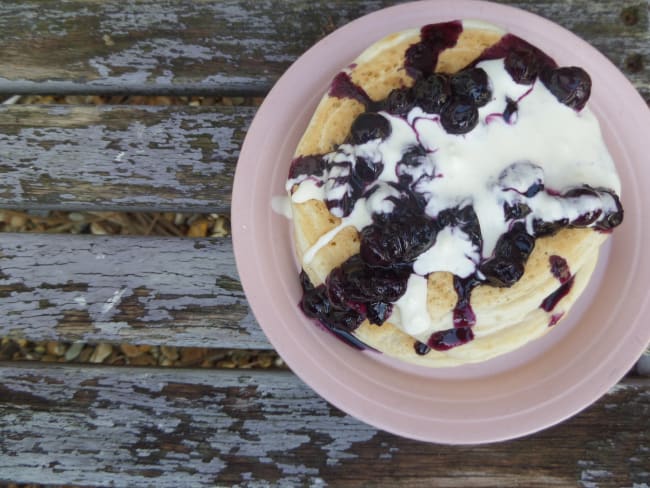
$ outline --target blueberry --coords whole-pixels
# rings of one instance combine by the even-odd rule
[[[468,205],[457,210],[457,219],[462,230],[474,241],[481,238],[480,225],[478,218],[472,205]]]
[[[333,212],[335,215],[344,217],[349,215],[358,199],[361,197],[366,186],[366,182],[364,182],[352,168],[352,165],[348,162],[334,163],[330,164],[330,169],[338,167],[343,167],[342,171],[336,174],[331,171],[327,186],[331,185],[328,192],[336,188],[344,187],[343,197],[336,199],[329,199],[329,193],[326,193],[325,203],[330,211],[336,209],[339,213]]]
[[[379,176],[383,170],[383,163],[380,162],[376,163],[371,162],[364,158],[359,157],[356,161],[354,169],[354,173],[356,177],[360,181],[367,184],[376,181]]]
[[[464,134],[472,130],[478,124],[478,111],[476,105],[468,98],[457,97],[451,100],[443,109],[441,113],[441,123],[443,128],[450,134]]]
[[[538,182],[533,183],[523,194],[525,196],[529,198],[531,198],[544,189],[544,184],[538,181]]]
[[[314,287],[310,280],[308,274],[303,270],[302,269],[299,275],[300,283],[303,290],[312,290],[315,288]]]
[[[389,121],[380,114],[371,112],[364,112],[359,115],[352,124],[349,137],[349,141],[353,144],[363,144],[374,139],[385,139],[391,134],[391,126]]]
[[[384,232],[385,226],[375,224],[366,227],[361,231],[360,238],[360,254],[363,260],[367,263],[374,266],[389,266],[394,256],[401,251],[399,236],[385,235]]]
[[[414,349],[417,355],[425,355],[430,352],[431,348],[426,344],[419,341],[414,342]]]
[[[503,190],[514,191],[526,197],[531,198],[544,189],[544,170],[540,167],[528,161],[519,161],[508,166],[499,174],[498,183]]]
[[[358,328],[365,319],[364,315],[353,309],[348,309],[344,311],[335,311],[325,318],[325,324],[331,327],[338,327],[342,326],[346,331],[353,331]]]
[[[619,197],[615,193],[608,191],[604,191],[609,194],[613,197],[616,206],[616,210],[612,212],[606,213],[599,219],[595,226],[596,229],[607,232],[616,227],[620,225],[623,221],[624,213]]]
[[[346,309],[348,300],[346,286],[346,279],[341,267],[339,267],[332,270],[326,280],[326,294],[333,308]]]
[[[514,123],[515,119],[513,119],[518,110],[518,106],[517,102],[507,97],[506,102],[506,107],[503,113],[504,120],[508,123]]]
[[[402,183],[388,183],[400,192],[399,198],[392,196],[387,198],[395,204],[395,208],[389,214],[377,213],[373,214],[373,222],[377,225],[388,227],[395,226],[397,222],[406,222],[412,220],[417,220],[423,217],[424,210],[426,206],[426,202],[423,196],[407,187]],[[430,225],[435,225],[427,219]],[[406,177],[411,175],[402,175]]]
[[[590,97],[591,89],[591,80],[588,74],[582,68],[576,67],[561,67],[563,68],[549,69],[545,70],[541,73],[540,78],[549,91],[555,96],[558,101],[576,110],[581,110],[585,105]]]
[[[408,74],[414,78],[418,78],[423,76],[433,70],[436,56],[431,46],[426,43],[417,43],[412,45],[406,50],[405,57],[405,66]]]
[[[404,116],[414,107],[414,98],[411,89],[407,88],[396,88],[391,91],[385,100],[384,105],[386,111],[392,114]]]
[[[473,340],[474,336],[472,329],[469,327],[460,327],[436,332],[432,334],[426,345],[435,350],[441,351],[445,351],[464,344]]]
[[[527,233],[523,224],[519,223],[500,237],[496,244],[494,253],[496,257],[503,259],[516,261],[525,262],[533,250],[535,245],[535,238]]]
[[[565,228],[569,225],[568,219],[563,219],[556,221],[547,222],[540,219],[533,219],[533,232],[536,237],[540,237],[553,235],[563,228]]]
[[[428,113],[440,113],[442,108],[451,98],[451,89],[448,78],[445,74],[435,73],[423,79],[418,80],[412,88],[415,103]]]
[[[513,242],[523,258],[526,260],[534,248],[535,244],[535,240],[533,236],[524,231],[516,233],[513,237]]]
[[[410,271],[399,268],[372,268],[362,261],[358,254],[350,258],[331,273],[327,281],[328,293],[336,302],[371,302],[376,301],[393,302],[399,299],[406,290],[406,285]]]
[[[581,214],[570,222],[570,226],[575,227],[587,227],[597,222],[603,213],[602,209],[597,209],[593,211]]]
[[[523,264],[518,260],[514,260],[507,258],[503,258],[496,256],[481,264],[479,268],[489,285],[499,287],[509,287],[513,285],[523,276],[524,270]]]
[[[435,177],[435,172],[433,162],[427,158],[427,154],[422,146],[412,146],[404,153],[401,159],[396,166],[396,173],[398,177],[398,183],[403,188],[408,188],[413,184],[418,182],[424,178],[429,180]]]
[[[308,317],[319,319],[326,317],[331,312],[331,305],[324,292],[324,287],[319,287],[317,288],[313,288],[309,290],[305,290],[300,304],[303,311]]]
[[[572,188],[565,192],[562,196],[566,198],[576,198],[584,196],[594,197],[595,198],[599,198],[599,194],[597,190],[587,185],[583,185],[578,187]]]
[[[336,215],[342,217],[346,217],[350,215],[354,206],[357,200],[351,196],[350,193],[345,193],[341,199],[331,200],[333,199],[326,199],[325,203],[329,211],[339,210],[332,213]]]
[[[504,205],[504,216],[506,220],[518,220],[523,218],[528,215],[532,211],[529,206],[523,203],[519,202],[512,205],[506,202]]]
[[[456,225],[457,220],[456,217],[456,209],[447,209],[440,212],[437,217],[436,221],[437,227],[441,230],[446,227]]]
[[[521,84],[529,85],[534,82],[542,68],[539,57],[531,50],[523,49],[517,49],[509,52],[504,61],[505,68],[515,82]]]
[[[384,302],[371,302],[366,304],[367,313],[367,317],[370,322],[376,325],[382,325],[387,319],[390,315],[392,311],[392,304]]]
[[[500,259],[505,260],[519,260],[519,251],[512,240],[508,234],[503,234],[499,239],[496,244],[494,252],[495,256]]]
[[[409,147],[403,154],[401,159],[398,163],[398,165],[414,166],[418,166],[422,164],[422,160],[427,154],[425,149],[422,146],[418,145]]]
[[[570,226],[575,227],[586,227],[595,223],[594,227],[603,231],[608,231],[622,222],[623,212],[620,201],[616,195],[610,191],[602,189],[595,189],[587,185],[583,185],[569,190],[561,196],[565,198],[571,198],[590,197],[599,199],[602,203],[603,194],[610,194],[616,203],[616,210],[605,214],[602,209],[596,209],[593,211],[582,214],[570,222]]]
[[[375,271],[367,282],[365,281],[360,283],[360,291],[369,299],[388,302],[395,302],[406,292],[407,278],[398,274],[394,274],[379,272]]]
[[[410,263],[434,244],[437,233],[435,223],[431,220],[423,216],[389,223],[383,225],[375,224],[366,227],[361,232],[360,255],[365,262],[373,266],[389,266],[394,263],[401,264]]]
[[[303,295],[300,303],[300,307],[307,316],[317,320],[326,327],[335,332],[342,329],[348,331],[353,331],[362,323],[365,318],[363,307],[345,306],[346,297],[333,292],[331,282],[337,281],[337,277],[332,278],[332,272],[328,278],[328,287],[321,285],[317,287],[313,286],[308,277],[303,271],[300,276],[301,285],[303,289]],[[333,298],[337,300],[337,304],[332,302]],[[341,285],[340,280],[337,285]],[[339,270],[337,268],[333,273]]]
[[[624,214],[622,208],[618,208],[620,209],[615,212],[606,214],[598,221],[594,227],[599,230],[604,231],[609,231],[614,228],[618,226],[622,223]]]
[[[318,155],[312,155],[308,156],[303,156],[296,158],[292,161],[289,173],[289,178],[292,179],[302,175],[311,175],[318,176],[323,174],[326,164],[323,158]]]
[[[478,247],[482,246],[482,235],[480,229],[480,224],[477,216],[472,206],[468,205],[461,208],[457,207],[446,209],[439,213],[436,220],[436,226],[439,231],[446,227],[451,226],[459,227],[465,233],[466,233],[474,245]]]
[[[471,68],[459,72],[453,75],[450,80],[453,93],[457,96],[470,99],[477,107],[481,107],[489,102],[491,98],[491,91],[489,87],[489,80],[486,72],[480,68]]]

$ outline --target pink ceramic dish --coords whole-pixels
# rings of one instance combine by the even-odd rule
[[[650,142],[644,131],[650,124],[650,111],[630,83],[604,56],[582,40],[552,22],[511,7],[468,0],[441,0],[405,4],[376,12],[344,26],[315,45],[287,70],[260,107],[244,142],[235,177],[232,212],[235,257],[245,292],[257,319],[274,347],[297,375],[324,398],[346,412],[378,428],[415,439],[452,444],[481,443],[508,439],[535,432],[569,417],[597,400],[630,369],[650,340],[648,275],[638,271],[650,269],[650,255],[641,248],[650,241],[648,222],[650,194],[639,186],[650,179],[650,170],[644,162],[650,152]],[[622,181],[625,222],[617,229],[604,250],[597,271],[587,291],[568,318],[545,337],[511,353],[481,364],[432,370],[406,365],[372,352],[359,352],[316,326],[297,307],[301,294],[288,219],[272,211],[271,198],[284,194],[284,185],[293,152],[316,106],[333,76],[371,43],[389,33],[426,24],[463,18],[480,19],[494,23],[542,48],[562,65],[582,65],[593,78],[592,108],[600,120],[607,143],[616,162]]]

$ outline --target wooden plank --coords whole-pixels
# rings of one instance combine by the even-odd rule
[[[76,93],[205,93],[260,94],[267,91],[291,62],[323,36],[354,19],[395,2],[384,0],[309,2],[294,0],[278,3],[274,2],[166,0],[135,0],[126,5],[119,0],[72,0],[65,2],[49,2],[45,0],[23,0],[0,3],[0,30],[3,34],[3,48],[0,52],[0,93],[63,92]],[[506,4],[516,6],[544,16],[575,32],[601,50],[624,72],[646,96],[650,96],[650,35],[648,27],[648,0],[631,0],[600,2],[581,0],[562,2],[554,0],[501,0]]]
[[[403,439],[363,424],[326,403],[289,372],[132,369],[113,367],[38,366],[2,363],[0,395],[0,479],[24,483],[166,487],[189,486],[435,486],[455,487],[476,486],[522,487],[575,486],[646,486],[650,481],[650,426],[647,421],[650,410],[650,380],[625,380],[600,400],[572,419],[534,435],[512,441],[479,446],[444,446]]]
[[[255,110],[251,107],[237,107],[54,106],[0,105],[0,208],[78,209],[91,210],[174,210],[229,213],[233,178],[240,147]]]
[[[269,349],[270,345],[253,317],[241,287],[234,262],[231,240],[227,239],[142,238],[121,236],[3,234],[0,244],[0,336],[25,337],[34,340],[47,340],[149,344],[208,347]]]

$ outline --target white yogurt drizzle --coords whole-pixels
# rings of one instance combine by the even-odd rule
[[[408,148],[419,144],[426,149],[425,164],[411,169],[416,191],[425,197],[427,215],[434,218],[443,210],[461,205],[472,205],[479,221],[483,242],[482,249],[476,248],[460,228],[448,227],[439,232],[435,245],[416,259],[405,295],[396,302],[390,321],[414,337],[426,339],[432,332],[452,327],[452,322],[434,327],[427,310],[425,275],[438,271],[448,271],[460,277],[471,276],[482,259],[490,257],[499,238],[510,227],[504,216],[504,203],[513,203],[533,183],[542,181],[546,188],[561,193],[573,187],[584,185],[609,189],[620,194],[620,183],[612,159],[603,140],[597,119],[587,107],[578,112],[559,102],[541,82],[537,81],[531,86],[515,83],[505,69],[503,59],[481,61],[478,66],[488,74],[492,95],[492,100],[479,109],[479,122],[473,130],[463,135],[448,134],[442,127],[437,115],[428,114],[416,107],[404,118],[380,112],[391,123],[391,134],[384,140],[377,139],[358,146],[343,144],[325,157],[328,162],[346,162],[353,166],[359,157],[385,165],[376,183],[377,189],[367,198],[358,199],[350,215],[342,218],[338,226],[321,237],[304,255],[303,264],[308,264],[323,247],[343,228],[351,225],[360,230],[372,222],[372,213],[391,213],[397,191],[389,183],[398,181],[397,165]],[[576,217],[604,204],[596,198],[559,199],[543,191],[525,201],[532,211],[524,222],[532,235],[532,218],[548,221]],[[297,177],[286,182],[294,203],[304,202],[312,198],[333,200],[341,199],[346,185],[337,185],[334,179],[351,168],[335,165],[321,177]],[[508,123],[502,118],[508,99],[518,102],[518,114]],[[612,197],[603,210],[616,210],[616,205]],[[332,214],[341,217],[340,210],[334,208]]]

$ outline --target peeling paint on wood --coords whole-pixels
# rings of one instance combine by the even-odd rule
[[[165,0],[109,1],[73,0],[65,2],[48,2],[44,0],[0,3],[0,30],[3,34],[3,48],[0,53],[0,93],[57,92],[81,93],[118,92],[157,93],[182,92],[263,94],[297,57],[325,35],[356,18],[397,2],[382,0],[307,2],[301,0],[245,2],[238,0],[207,2]],[[633,82],[645,96],[650,96],[649,71],[648,62],[638,71],[627,70],[626,60],[629,55],[638,55],[648,60],[650,56],[650,38],[647,0],[627,0],[616,2],[533,0],[504,0],[500,2],[528,10],[557,22],[590,42],[614,62]]]
[[[229,212],[233,178],[240,147],[255,110],[251,107],[130,107],[124,106],[100,107],[78,106],[0,106],[0,206],[4,208],[60,208],[92,210],[122,209],[129,210]]]
[[[647,455],[650,438],[649,425],[637,425],[650,412],[650,381],[629,380],[574,418],[548,430],[518,440],[482,446],[442,446],[403,439],[368,426],[331,407],[289,372],[130,369],[111,367],[48,366],[44,367],[4,363],[0,397],[0,477],[18,482],[95,485],[222,486],[396,486],[499,486],[639,486],[650,481],[650,460]]]
[[[231,241],[227,239],[142,238],[121,236],[109,237],[23,234],[3,234],[0,244],[0,309],[5,320],[0,321],[0,336],[28,337],[33,340],[55,340],[91,342],[119,342],[209,347],[271,348],[253,317],[241,287],[235,267]]]

